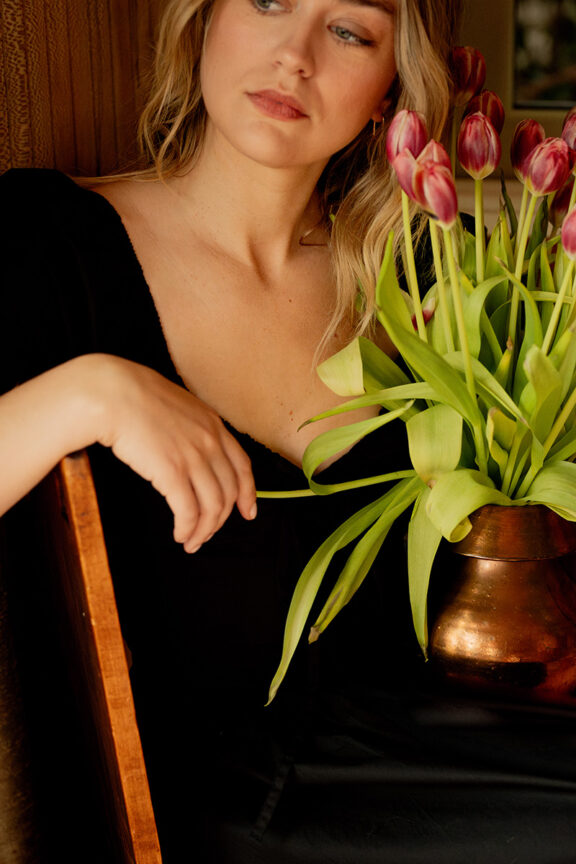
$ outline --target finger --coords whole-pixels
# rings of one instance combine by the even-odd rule
[[[230,514],[236,499],[236,481],[234,472],[227,458],[223,454],[209,462],[199,461],[190,472],[190,479],[198,505],[198,520],[192,533],[185,542],[185,551],[195,551],[220,528]]]
[[[254,519],[257,513],[256,488],[250,460],[245,451],[234,437],[227,433],[223,441],[223,446],[229,458],[235,473],[237,486],[236,503],[239,511],[245,519]]]
[[[173,534],[175,542],[184,544],[193,534],[198,524],[200,509],[194,490],[186,476],[181,476],[173,486],[163,494],[174,516],[174,523]]]

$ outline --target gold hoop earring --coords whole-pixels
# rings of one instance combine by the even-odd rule
[[[376,137],[378,125],[376,120],[373,119],[372,133],[372,137],[375,138]]]

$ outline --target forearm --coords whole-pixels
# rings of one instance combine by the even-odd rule
[[[21,385],[0,398],[0,514],[7,510],[32,488],[67,454],[93,443],[99,439],[102,421],[102,411],[97,399],[91,396],[90,378],[95,363],[91,355],[69,361]]]

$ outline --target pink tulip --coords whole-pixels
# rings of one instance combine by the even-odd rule
[[[478,112],[482,113],[489,119],[496,130],[499,134],[502,132],[505,116],[503,104],[497,94],[489,90],[482,90],[479,94],[473,97],[465,108],[464,116]]]
[[[532,150],[522,164],[522,169],[525,174],[525,183],[531,193],[539,196],[543,196],[560,189],[568,179],[574,163],[573,153],[562,138],[547,138]]]
[[[549,220],[556,229],[560,227],[568,211],[574,183],[574,179],[571,175],[562,187],[553,197],[549,210]]]
[[[396,174],[399,183],[402,189],[411,199],[415,200],[413,184],[413,178],[418,164],[416,159],[409,149],[407,148],[398,154],[398,156],[393,160],[392,165]],[[417,203],[421,203],[419,200]]]
[[[414,156],[418,156],[426,144],[428,135],[422,115],[415,111],[403,109],[394,116],[387,133],[386,142],[386,150],[388,159],[391,163],[404,149],[408,149]]]
[[[457,46],[452,51],[451,62],[454,84],[454,96],[456,104],[462,105],[466,103],[482,89],[486,76],[486,64],[483,56],[478,49],[467,46]]]
[[[457,144],[458,158],[465,171],[476,180],[483,179],[493,172],[500,160],[501,152],[501,142],[496,130],[487,116],[478,111],[465,117],[461,125]]]
[[[445,147],[440,143],[432,139],[431,139],[418,156],[418,161],[421,162],[429,160],[443,164],[450,169],[452,168],[450,157]]]
[[[561,135],[562,138],[572,150],[576,150],[576,113],[569,113],[564,122]]]
[[[524,163],[527,157],[535,147],[543,141],[545,137],[545,131],[542,125],[533,119],[523,119],[516,126],[510,151],[511,161],[514,172],[517,178],[523,183],[526,177],[524,167]]]
[[[423,162],[418,162],[412,181],[415,200],[419,202],[423,208],[435,218],[442,228],[449,229],[454,223],[458,216],[458,206],[457,195],[452,170],[445,165],[431,160],[427,160]]]
[[[562,227],[561,236],[562,243],[564,250],[569,258],[573,261],[576,261],[576,206],[570,212],[565,219]]]

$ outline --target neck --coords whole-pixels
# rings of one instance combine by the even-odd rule
[[[177,195],[186,213],[202,226],[202,231],[213,246],[221,248],[226,254],[252,267],[266,262],[265,270],[280,267],[302,247],[300,243],[318,224],[322,216],[315,188],[324,165],[283,168],[266,167],[242,155],[219,136],[208,134],[199,158],[188,173],[169,181],[173,192]]]

